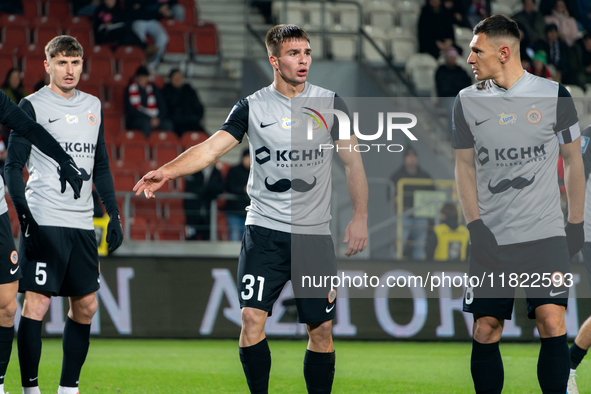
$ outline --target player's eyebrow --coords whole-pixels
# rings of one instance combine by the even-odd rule
[[[474,46],[469,47],[471,48],[471,51],[476,52],[483,52],[481,51],[483,50],[478,47],[474,45]]]

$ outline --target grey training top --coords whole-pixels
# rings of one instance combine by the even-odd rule
[[[573,143],[580,135],[578,120],[573,101],[567,90],[561,84],[526,73],[507,90],[496,85],[490,80],[478,83],[462,90],[456,99],[453,115],[452,146],[457,149],[474,149],[478,203],[481,218],[494,234],[499,245],[515,244],[557,236],[565,236],[563,214],[560,207],[560,196],[557,173],[557,163],[559,152],[559,144]]]

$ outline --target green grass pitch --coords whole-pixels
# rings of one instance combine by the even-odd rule
[[[230,393],[248,393],[237,351],[237,340],[120,340],[92,339],[90,351],[81,376],[80,394],[120,393],[135,394]],[[333,393],[473,393],[470,369],[470,343],[410,342],[362,342],[336,340],[337,362]],[[271,340],[272,363],[270,393],[306,393],[302,366],[306,341]],[[524,344],[504,343],[501,347],[505,370],[505,384],[503,393],[540,393],[536,372],[539,343]],[[57,390],[61,366],[61,340],[44,339],[40,370],[40,386],[43,393],[54,394]],[[12,394],[21,394],[17,353],[15,342],[4,388]],[[577,372],[580,393],[591,392],[591,360],[584,360]]]

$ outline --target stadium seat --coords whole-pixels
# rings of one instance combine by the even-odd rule
[[[9,14],[2,13],[1,15],[0,13],[0,26],[4,27],[5,26],[19,26],[24,28],[28,27],[29,21],[30,20],[34,19],[36,16],[32,18],[28,19],[24,17],[19,15]]]
[[[180,145],[184,151],[194,145],[200,144],[209,138],[209,136],[206,132],[202,131],[188,131],[183,133],[179,141]]]
[[[321,59],[325,58],[326,54],[326,49],[327,51],[326,45],[322,45],[322,37],[321,35],[309,34],[310,46],[312,49],[313,47],[312,58],[315,59]]]
[[[385,30],[379,27],[373,26],[364,26],[364,29],[384,54],[391,55],[389,45],[390,41],[388,36],[386,34]],[[370,61],[382,61],[383,59],[377,50],[368,42],[364,42],[363,49],[364,54],[364,58]]]
[[[114,108],[114,112],[119,111],[122,115],[125,109],[124,105],[125,91],[128,81],[129,80],[124,80],[122,74],[115,74],[106,79],[104,85],[106,91],[106,95],[108,100]]]
[[[157,88],[162,89],[163,89],[166,83],[166,82],[163,76],[158,74],[154,74],[150,76],[150,80]]]
[[[83,28],[89,30],[89,31],[93,29],[93,26],[90,18],[83,16],[75,16],[71,18],[64,18],[62,22],[62,28],[67,31],[72,28]]]
[[[3,42],[5,43],[0,42],[0,55],[8,55],[12,56],[16,54],[18,47],[13,44],[13,43],[9,41],[7,42]]]
[[[137,142],[127,142],[119,145],[119,157],[123,162],[126,167],[135,169],[137,166],[143,164],[147,160],[149,160],[149,152],[148,147],[145,143]]]
[[[101,80],[105,80],[109,78],[112,74],[114,67],[112,59],[109,58],[97,57],[86,58],[85,63],[88,73],[92,79]]]
[[[438,66],[437,62],[430,54],[415,54],[410,57],[406,63],[405,68],[406,73],[415,87],[419,95],[428,96],[433,95],[434,85],[435,87],[434,77],[435,71]]]
[[[25,46],[29,44],[29,28],[17,25],[5,25],[2,29],[2,36],[4,42],[10,41],[12,46],[19,47]]]
[[[40,45],[34,44],[28,44],[30,45],[20,47],[18,48],[17,55],[20,59],[21,58],[29,56],[44,57],[45,55],[44,45],[38,44]]]
[[[217,217],[217,239],[221,241],[229,241],[229,228],[226,215],[222,212],[218,212]]]
[[[44,80],[46,72],[44,66],[45,56],[32,55],[30,56],[26,56],[22,58],[23,80],[24,84],[27,85],[32,86],[41,80]]]
[[[396,17],[398,20],[398,25],[411,31],[416,38],[418,34],[417,31],[418,21],[420,14],[420,4],[417,2],[405,0],[396,4]]]
[[[466,60],[471,51],[470,47],[470,43],[473,37],[472,30],[468,28],[455,26],[454,29],[455,41],[457,45],[461,48],[463,52],[461,55]]]
[[[513,11],[511,6],[497,1],[493,2],[491,2],[491,11],[493,15],[501,14],[502,15],[509,16],[513,15]]]
[[[193,27],[192,42],[192,49],[195,55],[195,60],[205,60],[205,57],[218,57],[218,35],[216,27],[212,22],[200,21],[197,25]]]
[[[137,178],[136,174],[133,170],[129,170],[125,168],[111,168],[111,171],[116,191],[131,191],[137,182]]]
[[[122,75],[123,79],[128,80],[135,75],[135,73],[139,67],[144,63],[137,59],[129,59],[123,58],[118,61],[118,72]]]
[[[32,42],[39,45],[44,46],[55,37],[61,34],[60,20],[54,17],[42,16],[34,19],[31,23],[29,27],[33,33],[33,37]]]
[[[326,7],[327,13],[332,17],[332,21],[330,24],[336,27],[336,30],[349,31],[358,31],[360,26],[359,9],[355,5],[349,4],[343,4],[327,2]]]
[[[166,49],[166,51],[163,56],[163,61],[173,63],[188,60],[189,57],[188,52],[189,47],[188,42],[188,37],[186,32],[173,30],[168,32],[169,40]]]
[[[160,223],[162,218],[160,201],[156,199],[147,199],[142,196],[141,198],[135,198],[131,200],[133,216],[138,217],[144,218],[148,223]],[[129,188],[128,191],[132,191],[132,188]]]
[[[70,5],[68,1],[64,0],[48,0],[45,4],[45,14],[49,16],[59,17],[64,18],[68,18],[72,16]]]
[[[155,228],[154,233],[154,240],[159,241],[180,241],[185,240],[185,225],[171,225],[165,224],[167,225],[160,225]]]
[[[152,150],[153,154],[152,156],[154,160],[156,160],[158,166],[161,166],[173,160],[181,153],[181,147],[177,144],[162,144],[160,145],[155,145]]]
[[[17,61],[16,63],[16,58],[14,55],[6,54],[0,54],[0,78],[4,78],[7,75],[9,70],[15,67],[16,67]]]
[[[169,224],[185,224],[186,220],[186,216],[184,210],[183,199],[179,198],[169,198],[161,200],[163,205],[164,209],[163,208],[164,220]]]
[[[148,139],[148,144],[152,147],[161,144],[179,144],[179,139],[177,134],[171,131],[153,131],[150,135]]]
[[[79,85],[78,83],[77,89],[84,92],[92,95],[98,98],[102,101],[104,98],[102,83],[102,79],[92,77],[87,73],[83,73],[80,78]]]
[[[336,60],[355,60],[357,53],[357,42],[358,38],[351,36],[334,36],[330,38],[331,46],[331,50],[332,58]]]
[[[145,218],[137,216],[130,219],[130,232],[129,236],[132,240],[137,241],[148,241],[152,239],[152,235],[151,234],[153,230],[153,226],[150,225]]]
[[[42,8],[41,3],[40,1],[30,0],[24,0],[26,1],[22,1],[23,9],[23,17],[28,20],[31,20],[41,15],[42,15]]]
[[[217,161],[215,165],[216,165],[216,168],[220,171],[223,178],[225,179],[229,171],[232,166],[230,163],[223,161]]]
[[[186,25],[190,25],[194,24],[197,20],[196,15],[197,17],[196,6],[196,1],[194,0],[179,0],[178,3],[184,6],[185,12],[185,23]]]
[[[391,49],[390,49],[394,62],[400,65],[404,64],[411,56],[417,52],[417,38],[412,32],[405,28],[401,27],[395,27],[387,30],[386,35],[391,38]]]
[[[110,59],[112,60],[114,55],[112,50],[110,46],[108,45],[95,45],[90,49],[92,50],[87,51],[85,47],[85,56],[88,56],[94,58],[105,58]]]
[[[103,124],[104,128],[105,136],[109,135],[109,137],[116,145],[119,141],[117,140],[122,133],[124,129],[123,124],[122,117],[118,115],[108,115],[104,113]]]
[[[119,46],[113,54],[114,58],[118,61],[124,58],[129,59],[139,60],[141,61],[145,60],[145,55],[142,49],[136,46]]]
[[[92,48],[94,44],[94,39],[92,30],[89,30],[85,27],[79,26],[74,26],[66,30],[66,34],[76,38],[86,52],[87,48]]]
[[[368,18],[367,23],[372,26],[380,27],[386,29],[394,25],[395,23],[395,10],[392,2],[379,1],[375,1],[370,3],[364,7],[364,11]]]
[[[145,136],[141,131],[137,130],[128,130],[123,133],[120,136],[117,143],[120,145],[124,143],[133,142],[139,142],[145,144],[147,144],[147,140]]]

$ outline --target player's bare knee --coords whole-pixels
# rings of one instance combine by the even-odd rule
[[[503,323],[497,319],[489,316],[484,316],[476,319],[474,326],[473,338],[478,342],[483,343],[490,343],[497,342],[500,338],[502,333],[503,327]]]
[[[332,321],[324,321],[326,322],[307,324],[308,333],[311,341],[318,345],[322,347],[330,347],[332,343]]]
[[[258,309],[245,307],[241,311],[242,325],[244,329],[248,332],[253,331],[263,330],[267,314],[267,313],[263,311]]]
[[[70,302],[70,308],[69,317],[73,320],[79,323],[84,324],[90,324],[94,315],[98,309],[98,302],[95,295],[90,296],[86,296],[79,298],[72,298]]]
[[[14,320],[17,310],[17,304],[16,299],[13,299],[12,301],[4,305],[0,308],[0,321],[6,321],[6,320],[14,322]]]
[[[549,317],[542,320],[538,321],[538,330],[541,337],[546,338],[554,337],[564,335],[566,332],[566,327],[563,319],[556,317]]]
[[[51,296],[41,293],[27,292],[25,296],[25,300],[23,304],[22,312],[22,316],[26,317],[30,319],[39,321],[43,319],[48,310],[51,303]]]

